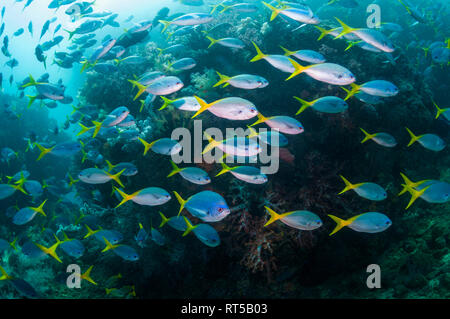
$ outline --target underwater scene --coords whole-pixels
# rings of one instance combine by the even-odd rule
[[[446,299],[450,297],[450,181],[449,126],[450,2],[443,0],[95,0],[0,0],[0,299],[238,299],[251,298],[274,299]]]

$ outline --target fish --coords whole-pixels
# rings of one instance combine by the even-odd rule
[[[126,162],[122,162],[114,165],[110,162],[107,159],[106,162],[108,166],[108,172],[115,174],[125,169],[122,174],[124,176],[134,176],[138,173],[138,169],[134,164]]]
[[[285,81],[289,80],[302,73],[305,73],[316,80],[330,84],[337,85],[347,85],[351,84],[356,81],[356,79],[352,72],[346,68],[340,65],[333,63],[324,63],[314,64],[306,66],[301,65],[292,59],[288,58],[292,64],[295,70]]]
[[[143,248],[145,247],[145,243],[149,237],[149,235],[140,222],[139,224],[139,230],[136,236],[135,237],[136,242],[139,247]]]
[[[326,63],[326,58],[321,54],[315,51],[311,50],[303,50],[291,51],[281,46],[281,47],[285,53],[285,56],[293,56],[298,59],[302,61],[314,64]]]
[[[341,25],[343,29],[341,33],[334,38],[339,38],[349,33],[354,34],[362,40],[384,52],[390,53],[395,51],[395,48],[391,40],[382,33],[374,29],[364,28],[354,28],[350,27],[337,18],[336,19]]]
[[[375,96],[384,97],[391,97],[395,96],[399,93],[399,89],[392,83],[388,81],[382,80],[376,80],[368,82],[361,85],[358,85],[354,83],[351,83],[352,90],[345,90],[347,93],[347,97],[343,100],[347,100],[358,92],[361,91],[367,94]]]
[[[183,237],[187,236],[191,232],[204,244],[209,247],[216,247],[220,245],[220,238],[217,232],[211,225],[205,224],[200,224],[193,226],[187,218],[183,216],[185,222],[187,227],[186,231],[182,235]]]
[[[163,24],[164,26],[161,32],[162,34],[170,25],[185,26],[189,26],[205,24],[209,23],[214,20],[213,16],[209,14],[205,13],[189,13],[176,18],[175,19],[171,21],[159,20],[159,23]]]
[[[216,44],[218,44],[222,46],[231,48],[236,49],[242,49],[245,47],[245,43],[241,40],[237,38],[230,38],[232,37],[227,38],[215,39],[207,35],[207,38],[210,42],[210,46],[209,44],[208,49],[210,48]]]
[[[166,76],[154,81],[147,85],[144,85],[137,81],[132,80],[128,80],[129,82],[138,87],[139,91],[134,98],[134,101],[138,99],[144,92],[154,95],[159,96],[172,94],[182,89],[184,84],[178,77],[174,76]]]
[[[385,132],[371,134],[365,131],[364,129],[360,128],[360,129],[364,134],[365,136],[361,143],[362,144],[370,140],[372,140],[378,144],[385,147],[392,148],[396,146],[397,142],[395,138],[391,135],[387,133],[383,133]]]
[[[184,111],[197,112],[200,110],[201,106],[198,101],[197,99],[198,97],[191,96],[187,97],[179,98],[180,99],[171,100],[163,96],[161,96],[161,100],[162,99],[164,103],[163,104],[159,109],[159,111],[165,109],[170,105],[176,108],[176,109]]]
[[[38,39],[43,39],[41,38],[45,35],[49,28],[50,24],[50,20],[47,20],[44,24],[41,30],[40,38]]]
[[[230,5],[226,5],[225,6],[224,1],[220,3],[217,5],[221,5],[224,8],[219,13],[223,13],[229,10],[234,11],[240,13],[251,13],[255,12],[259,9],[258,8],[255,4],[251,3],[239,3]],[[215,11],[215,5],[211,13]]]
[[[350,190],[355,191],[359,196],[369,200],[376,201],[381,201],[387,199],[387,194],[384,188],[377,184],[368,182],[361,183],[355,184],[350,183],[346,178],[341,175],[340,176],[344,182],[346,186],[339,194],[340,195]]]
[[[124,169],[116,174],[111,174],[103,170],[96,168],[89,168],[81,171],[78,175],[78,179],[83,182],[89,184],[103,184],[113,180],[118,183],[121,187],[124,187],[122,183],[119,178],[121,174],[126,170]]]
[[[445,142],[437,135],[433,134],[425,134],[418,136],[415,135],[410,129],[406,127],[406,129],[409,134],[411,139],[407,146],[409,147],[415,143],[416,141],[420,144],[425,148],[432,151],[438,152],[443,150],[446,146]]]
[[[219,148],[222,152],[229,155],[238,156],[249,157],[257,155],[262,152],[262,147],[253,139],[247,138],[249,137],[235,136],[221,141],[217,141],[211,137],[208,133],[204,132],[204,135],[207,139],[209,143],[203,150],[202,154],[205,154],[211,151],[215,148]]]
[[[309,211],[304,210],[300,210],[292,211],[281,214],[276,213],[275,211],[265,205],[264,207],[270,215],[270,220],[263,226],[266,227],[275,222],[279,220],[286,225],[295,229],[311,231],[320,228],[323,224],[323,223],[319,216]]]
[[[175,190],[174,192],[175,196],[180,204],[180,208],[179,213],[185,208],[194,216],[206,222],[217,222],[222,220],[230,214],[230,210],[225,200],[222,196],[217,193],[210,191],[204,191],[194,194],[185,201]]]
[[[289,142],[287,138],[281,133],[277,130],[272,130],[268,131],[266,130],[262,130],[262,129],[258,132],[253,128],[249,126],[248,125],[248,130],[249,128],[250,132],[249,138],[257,137],[262,143],[276,147],[283,147],[287,146]]]
[[[258,120],[249,127],[251,127],[263,123],[267,124],[270,127],[277,130],[282,133],[293,135],[300,134],[304,132],[304,128],[302,124],[294,118],[287,116],[279,116],[265,117],[261,113],[257,114]]]
[[[189,219],[188,219],[184,216],[179,215],[168,218],[161,212],[159,212],[160,215],[162,220],[158,228],[162,228],[165,224],[167,224],[176,230],[184,232],[187,230],[187,225],[184,218],[186,218],[190,223]]]
[[[304,100],[298,97],[294,96],[294,98],[302,104],[301,108],[297,111],[296,115],[303,113],[306,109],[311,107],[316,111],[324,113],[328,113],[332,114],[345,112],[348,108],[348,105],[346,101],[338,97],[334,96],[328,96],[316,99],[310,102]]]
[[[132,247],[127,245],[119,244],[112,245],[105,237],[103,237],[104,242],[106,243],[106,247],[102,250],[102,253],[111,250],[117,255],[123,259],[129,261],[135,261],[139,260],[139,256],[135,249]]]
[[[176,71],[184,71],[189,70],[194,68],[197,64],[195,60],[191,58],[183,58],[181,59],[180,59],[170,63],[167,65],[167,69],[172,69]]]
[[[266,87],[269,85],[269,81],[264,78],[260,76],[248,74],[242,74],[230,77],[222,74],[216,71],[220,79],[213,87],[217,87],[221,85],[224,87],[230,85],[234,87],[243,89],[250,90],[261,88],[261,89]]]
[[[49,148],[44,147],[40,144],[36,142],[36,145],[39,149],[41,152],[38,158],[37,157],[37,161],[40,161],[45,155],[50,154],[51,154],[58,157],[70,157],[76,154],[81,151],[81,144],[78,142],[63,142]]]
[[[450,200],[450,184],[436,180],[423,180],[416,182],[412,182],[404,173],[400,173],[401,176],[406,184],[402,184],[403,188],[401,192],[397,195],[399,196],[407,192],[411,193],[411,198],[408,204],[405,209],[409,209],[414,202],[419,198],[421,198],[430,203],[445,203]]]
[[[255,184],[262,184],[267,183],[268,179],[266,175],[261,173],[261,170],[255,167],[249,166],[242,166],[228,167],[225,163],[221,163],[223,169],[215,176],[217,177],[224,174],[229,172],[238,179],[248,183]]]
[[[207,110],[216,116],[222,118],[232,120],[247,120],[253,118],[258,115],[258,111],[255,105],[251,102],[247,100],[243,99],[239,97],[230,97],[218,100],[214,102],[208,104],[203,100],[198,97],[194,96],[201,108],[191,117],[194,118],[202,113]]]
[[[171,159],[172,170],[167,177],[171,177],[177,174],[181,176],[186,180],[192,183],[200,185],[205,185],[211,183],[211,179],[208,175],[208,173],[201,169],[196,167],[191,167],[179,168]]]
[[[69,35],[69,40],[71,40],[74,35],[79,34],[84,34],[91,33],[99,29],[103,24],[103,22],[98,20],[88,19],[80,24],[75,30],[71,31],[64,29]]]
[[[131,200],[132,201],[139,205],[150,206],[157,206],[162,205],[168,202],[171,198],[170,194],[162,188],[156,187],[149,187],[138,191],[130,195],[127,194],[121,190],[116,187],[114,189],[119,193],[123,200],[114,208],[117,208],[121,206],[125,203]]]
[[[0,281],[6,280],[19,294],[27,298],[34,299],[41,298],[40,294],[26,281],[20,278],[15,278],[11,276],[0,266],[0,270],[2,274],[1,278],[0,276]]]
[[[102,238],[105,238],[110,242],[113,244],[117,244],[121,242],[123,239],[123,235],[119,232],[115,230],[102,229],[100,228],[97,230],[92,230],[86,223],[84,228],[88,229],[86,235],[82,238],[84,239],[88,238],[92,236],[99,241],[99,242],[104,243],[104,239]]]
[[[157,245],[162,246],[165,244],[166,240],[164,236],[156,229],[152,227],[151,228],[151,237],[152,241],[154,241]]]
[[[255,42],[252,42],[257,52],[257,55],[250,60],[250,62],[255,62],[263,59],[265,60],[274,67],[286,73],[291,73],[295,72],[295,68],[293,64],[291,59],[284,55],[268,55],[263,53],[260,49]]]
[[[43,209],[43,207],[47,201],[46,199],[42,204],[37,207],[27,207],[19,210],[13,217],[12,222],[16,225],[23,225],[33,220],[34,218],[38,213],[45,217],[46,217],[46,215]]]
[[[16,251],[17,251],[16,243],[18,239],[17,237],[11,242],[9,242],[3,239],[0,239],[0,253],[2,253],[5,251],[12,249]]]
[[[24,29],[23,28],[19,28],[18,30],[13,33],[13,36],[18,37],[24,33]]]
[[[271,5],[263,1],[262,3],[273,12],[269,20],[272,21],[280,14],[299,22],[307,24],[318,24],[322,21],[312,12],[310,8],[305,6],[304,8],[294,7],[290,7],[278,9]]]
[[[330,234],[330,236],[333,235],[341,229],[347,226],[353,230],[358,232],[369,233],[377,233],[382,232],[389,228],[392,224],[392,222],[385,214],[376,212],[367,212],[353,217],[347,220],[342,219],[333,215],[327,215],[337,223],[337,225],[334,230]]]
[[[138,139],[144,146],[144,150],[143,157],[147,154],[150,149],[156,153],[158,154],[167,155],[173,155],[177,154],[182,151],[182,146],[176,141],[169,138],[162,138],[149,143],[139,137]]]
[[[23,184],[16,185],[8,184],[0,184],[0,200],[6,199],[7,198],[11,196],[18,190],[27,195],[28,195],[26,191],[24,190],[22,186]]]
[[[71,257],[75,258],[79,258],[83,256],[85,251],[85,248],[83,244],[80,240],[76,239],[69,239],[67,235],[63,232],[64,238],[60,245],[61,249],[68,255]],[[56,238],[58,242],[59,240],[55,235],[55,239]]]

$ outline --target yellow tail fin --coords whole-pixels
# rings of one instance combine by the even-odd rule
[[[340,193],[338,193],[339,195],[344,193],[350,190],[352,190],[358,187],[361,184],[356,184],[354,185],[349,182],[346,178],[341,175],[340,176],[341,178],[344,182],[346,186]]]
[[[303,100],[298,97],[294,96],[294,100],[295,99],[301,103],[302,105],[298,111],[297,111],[296,115],[298,115],[305,111],[305,110],[315,104],[313,103],[315,102],[310,102]]]
[[[37,244],[35,243],[36,246],[41,249],[44,253],[49,255],[55,259],[59,262],[62,263],[61,259],[60,259],[56,253],[56,249],[61,243],[62,242],[58,242],[49,248],[47,248],[39,244]]]
[[[275,211],[270,208],[266,206],[264,206],[264,207],[270,215],[270,219],[269,220],[264,226],[265,227],[280,219],[280,217],[281,215],[275,212]]]
[[[129,80],[127,81],[131,83],[135,86],[139,88],[138,92],[134,98],[133,101],[135,101],[147,90],[147,86],[142,85],[142,84],[137,81],[133,80]]]
[[[0,266],[0,271],[2,274],[1,278],[0,276],[0,281],[7,280],[13,279],[12,278],[12,277],[8,275],[6,271]]]
[[[218,42],[220,40],[217,40],[209,36],[207,36],[207,39],[211,42],[209,46],[208,45],[208,49]]]
[[[180,169],[171,159],[170,161],[173,169],[167,177],[171,177],[176,174],[182,171],[182,169]]]
[[[286,80],[287,81],[302,73],[306,70],[313,66],[315,65],[313,65],[305,66],[305,67],[301,65],[292,59],[290,58],[288,58],[292,65],[294,66],[295,70]]]
[[[203,154],[205,154],[209,152],[215,148],[220,145],[220,142],[214,140],[210,135],[205,132],[204,133],[205,137],[208,139],[209,143],[204,149],[202,153]]]
[[[197,96],[194,96],[195,100],[196,99],[200,106],[200,108],[192,117],[192,119],[196,117],[211,107],[215,102],[209,104],[204,101]]]
[[[287,49],[282,46],[280,46],[285,53],[285,56],[290,56],[296,53],[297,52],[291,51]]]
[[[357,30],[358,29],[352,28],[350,27],[343,22],[339,19],[335,17],[335,18],[341,25],[343,29],[341,33],[335,37],[337,38],[335,39],[340,38],[345,35]]]
[[[164,33],[166,30],[172,23],[171,21],[159,20],[159,23],[163,24],[164,26],[161,32],[162,33]]]
[[[159,224],[159,228],[163,227],[169,220],[162,212],[159,212],[160,215],[162,220],[161,221],[160,226]]]
[[[179,216],[184,208],[184,207],[187,202],[188,201],[185,201],[175,190],[174,192],[175,196],[178,201],[180,205],[179,213],[178,216]]]
[[[80,123],[78,123],[81,128],[81,131],[76,135],[79,136],[87,132],[92,129],[94,128],[92,127],[87,127]]]
[[[406,210],[420,197],[421,197],[430,186],[428,186],[423,189],[419,191],[412,188],[411,187],[406,185],[406,186],[407,191],[411,194],[411,198],[410,201],[405,209]]]
[[[319,41],[325,37],[326,35],[330,34],[333,30],[334,29],[327,30],[323,28],[318,26],[313,26],[321,32],[321,34],[317,40],[318,41]]]
[[[265,117],[260,113],[257,114],[258,120],[254,123],[249,126],[252,127],[265,122],[269,119]]]
[[[115,165],[114,165],[108,160],[106,160],[106,162],[108,166],[108,172],[109,172],[117,166]]]
[[[106,246],[102,251],[102,253],[107,252],[105,251],[113,250],[121,245],[116,244],[118,245],[113,245],[104,237],[102,237],[106,245]]]
[[[275,7],[263,1],[262,3],[272,11],[272,12],[271,16],[270,21],[273,21],[278,15],[282,10],[280,9],[275,8]]]
[[[174,100],[171,100],[163,96],[161,96],[161,98],[164,102],[164,104],[159,108],[159,112],[160,111],[166,108],[174,102]]]
[[[401,173],[400,174],[405,183],[404,186],[402,183],[403,188],[398,195],[399,197],[408,191],[408,188],[415,188],[421,185],[426,182],[431,181],[429,180],[424,180],[416,182],[412,182],[405,174]]]
[[[126,169],[124,169],[122,170],[116,174],[113,175],[105,171],[104,171],[111,179],[115,181],[122,187],[124,187],[124,186],[120,180],[119,178]]]
[[[11,185],[11,187],[13,187],[15,189],[20,191],[26,195],[28,195],[28,193],[24,190],[22,186],[23,186],[23,183],[22,183],[18,185]]]
[[[16,252],[17,250],[16,243],[18,239],[18,237],[17,237],[13,240],[14,241],[10,243],[10,245]]]
[[[439,106],[433,101],[432,101],[437,110],[437,113],[435,119],[437,119],[441,116],[440,115],[448,111],[450,109],[446,108],[448,109],[443,109],[439,108]]]
[[[262,59],[263,59],[268,56],[264,54],[256,44],[255,42],[252,42],[257,52],[257,55],[249,61],[252,62],[258,61]]]
[[[361,145],[362,144],[368,141],[369,140],[373,139],[378,134],[370,134],[363,129],[361,128],[359,129],[365,134],[365,138],[361,141]]]
[[[359,215],[352,218],[348,220],[347,221],[333,215],[328,214],[328,216],[334,220],[337,224],[333,231],[328,235],[330,236],[334,234],[344,227],[350,225]]]
[[[50,148],[45,148],[39,144],[37,143],[34,144],[38,146],[38,147],[41,152],[39,156],[36,161],[37,161],[41,160],[44,156],[52,151],[54,147]]]
[[[94,132],[92,137],[95,138],[99,132],[103,124],[102,122],[94,121],[91,122],[94,124]]]
[[[39,213],[45,217],[46,217],[46,215],[44,211],[43,212],[43,207],[46,202],[47,202],[47,198],[40,206],[36,207],[35,208],[31,207],[30,208],[37,213]]]
[[[100,230],[93,231],[89,226],[85,224],[85,226],[88,232],[87,233],[83,238],[84,239],[85,239],[93,235],[99,231]]]
[[[183,216],[184,219],[187,226],[187,228],[185,232],[184,232],[182,236],[184,237],[188,235],[191,232],[198,227],[198,225],[194,226],[191,224],[187,218]]]
[[[413,132],[408,128],[406,126],[406,129],[409,134],[411,138],[411,139],[408,145],[406,146],[409,147],[420,139],[423,135],[421,136],[415,136]]]
[[[215,87],[219,86],[223,84],[225,84],[224,87],[230,84],[226,82],[231,78],[222,74],[217,71],[216,72],[218,75],[220,79],[213,87]]]
[[[122,201],[114,208],[117,208],[121,206],[127,202],[132,199],[136,196],[136,193],[131,195],[129,195],[122,191],[116,187],[114,188],[122,197]]]
[[[85,280],[95,285],[99,285],[90,277],[90,274],[93,268],[93,264],[92,266],[90,266],[88,270],[83,274],[80,277],[80,278]]]
[[[233,169],[229,167],[224,163],[223,162],[221,163],[222,169],[216,176],[217,177],[231,171]]]
[[[353,96],[360,91],[361,86],[358,85],[354,83],[351,83],[351,85],[352,89],[350,90],[345,89],[346,93],[347,91],[347,95],[344,100],[345,102]]]
[[[140,142],[144,145],[145,149],[144,150],[143,156],[145,156],[152,147],[156,142],[157,141],[155,141],[151,143],[146,142],[146,141],[139,137],[140,138],[138,138]]]

